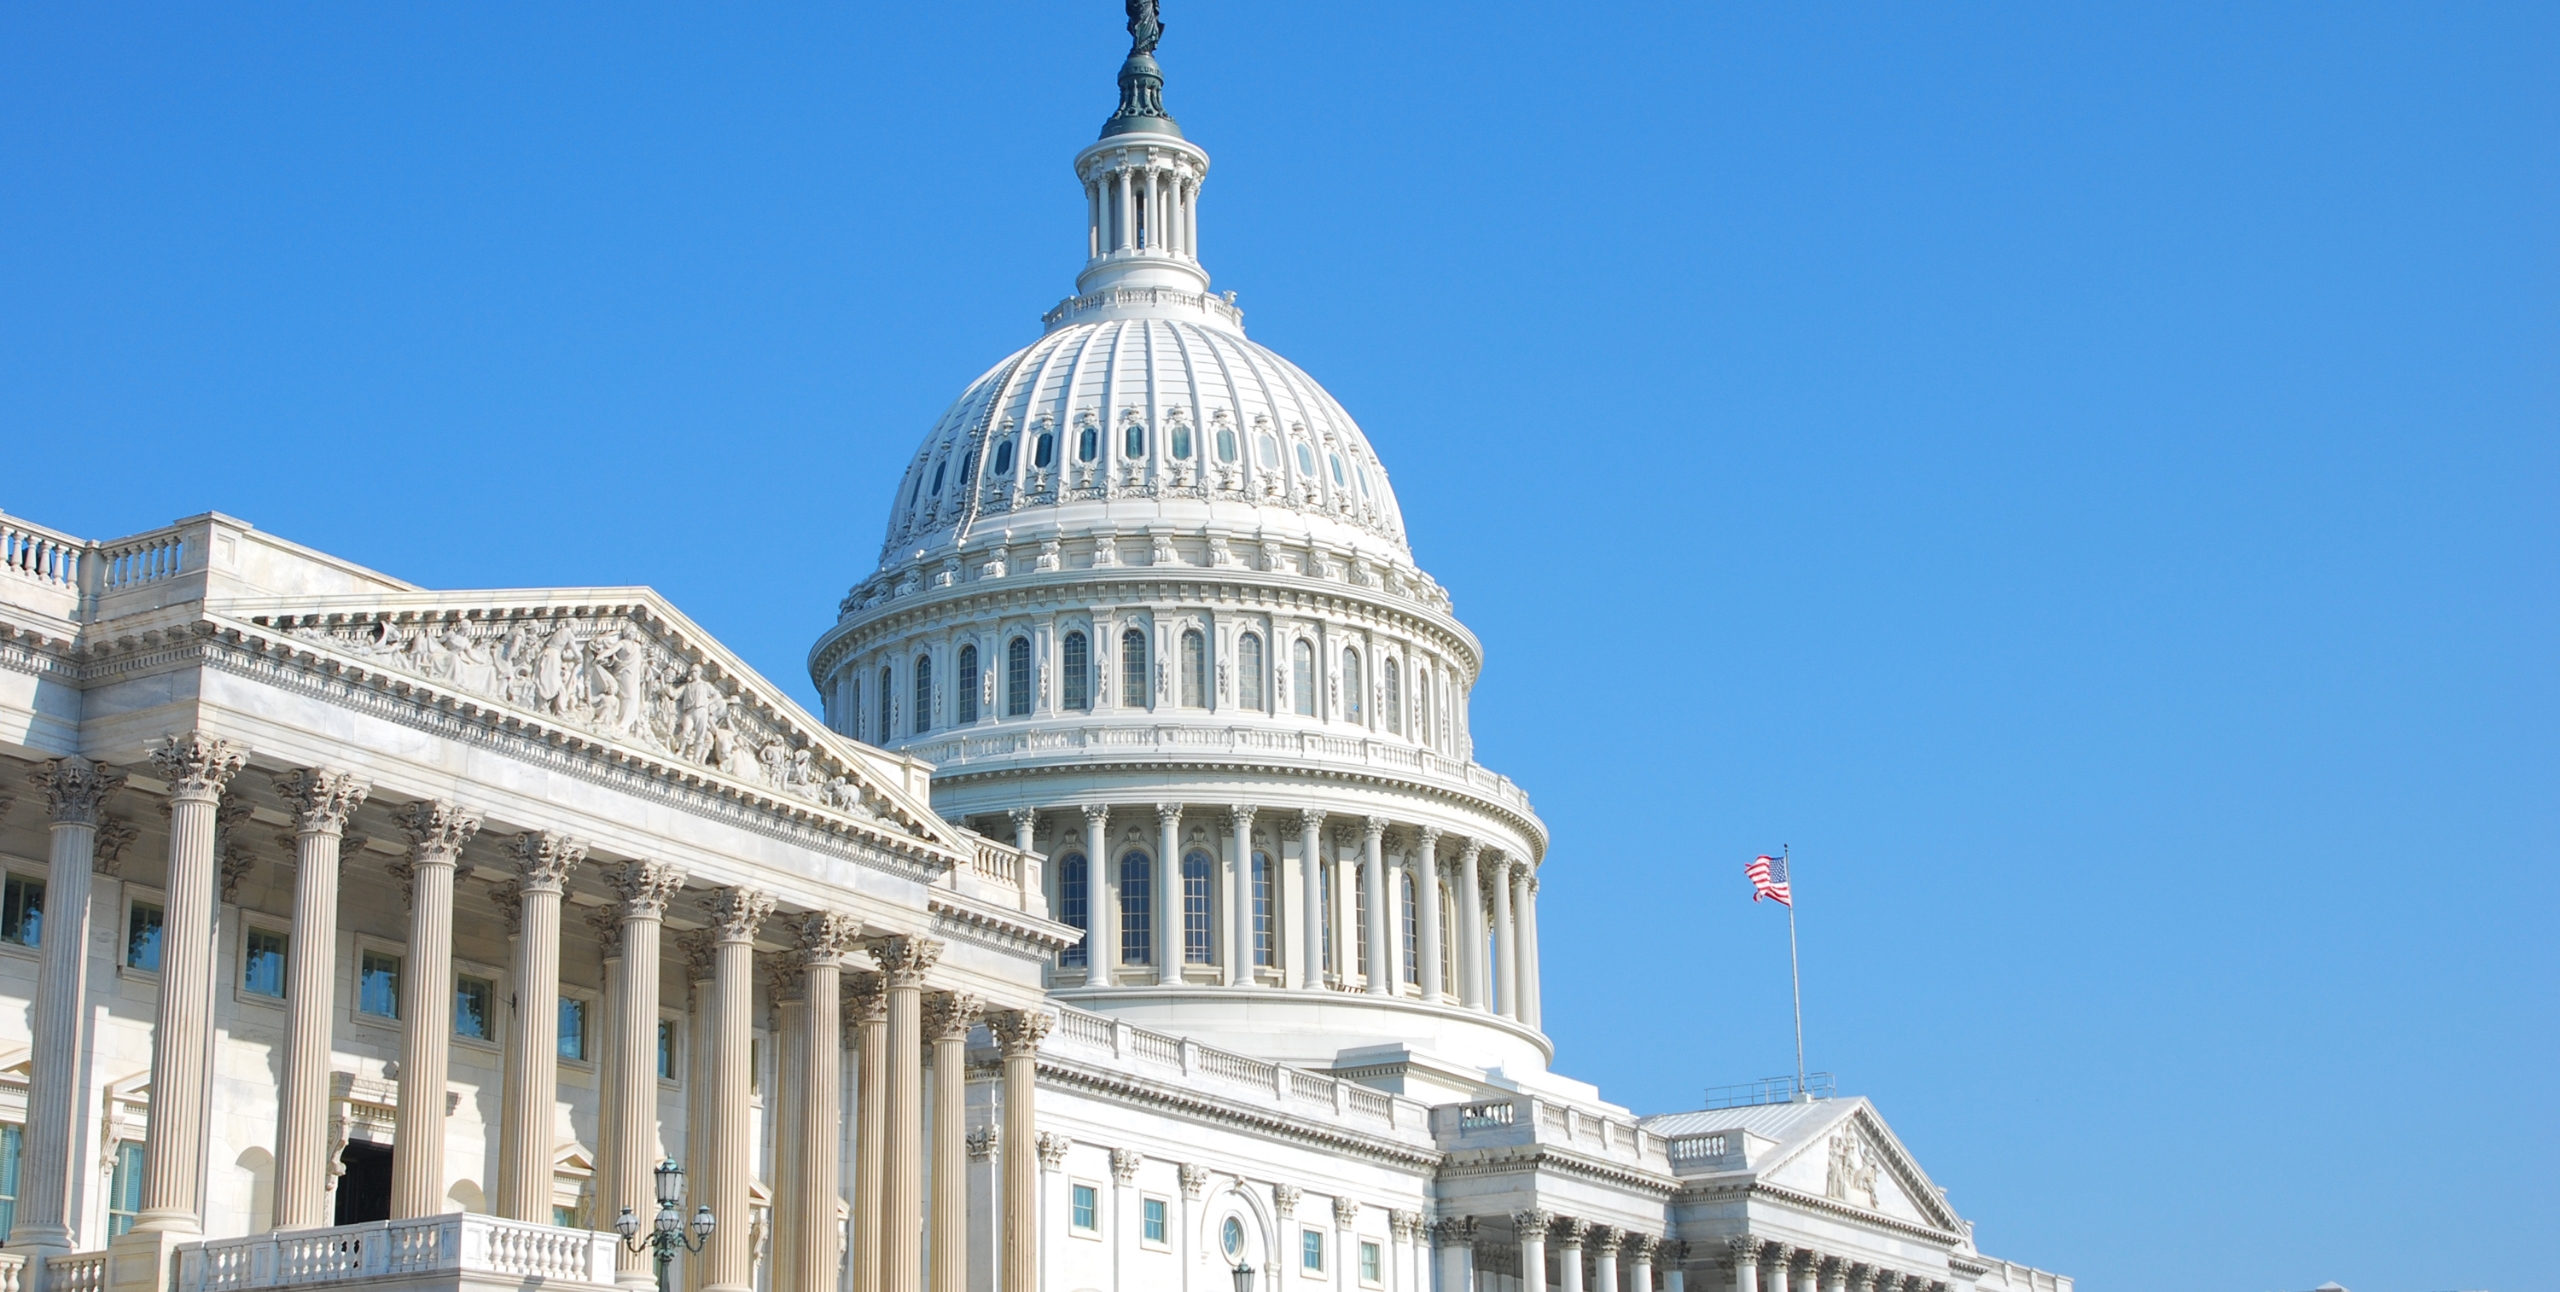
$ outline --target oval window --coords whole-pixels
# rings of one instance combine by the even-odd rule
[[[1124,457],[1136,458],[1144,456],[1146,451],[1146,431],[1143,424],[1131,422],[1124,429]]]
[[[1187,424],[1177,423],[1170,431],[1170,444],[1172,457],[1178,460],[1189,460],[1192,455],[1192,438],[1191,431]]]
[[[1034,454],[1034,467],[1040,469],[1046,469],[1052,466],[1055,460],[1055,438],[1052,432],[1044,430],[1036,439]]]
[[[1218,456],[1222,462],[1233,464],[1237,459],[1237,443],[1233,429],[1221,428],[1217,432],[1217,442]]]
[[[1086,425],[1080,431],[1078,451],[1079,460],[1086,462],[1093,462],[1098,457],[1098,430],[1091,425]]]
[[[1012,470],[1014,451],[1014,440],[1007,439],[998,443],[993,462],[993,474],[998,477],[1008,476]]]
[[[1344,464],[1341,456],[1337,453],[1328,454],[1333,479],[1337,488],[1348,486]]]
[[[1301,443],[1296,446],[1296,455],[1300,474],[1312,478],[1316,473],[1316,462],[1311,448],[1306,443]]]
[[[1244,1255],[1244,1228],[1240,1218],[1231,1215],[1224,1222],[1221,1232],[1221,1248],[1227,1259],[1241,1263]]]
[[[1267,433],[1258,437],[1258,454],[1261,465],[1266,469],[1277,470],[1280,466],[1280,456],[1275,438]]]
[[[1364,465],[1355,461],[1353,468],[1361,493],[1365,497],[1370,495],[1369,479]]]
[[[929,492],[932,496],[938,496],[943,486],[945,471],[948,465],[946,461],[937,464],[932,479]]]

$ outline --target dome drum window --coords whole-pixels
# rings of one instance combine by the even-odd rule
[[[1121,640],[1122,693],[1120,703],[1128,708],[1151,708],[1151,688],[1149,674],[1149,646],[1147,634],[1135,627],[1123,632]]]
[[[1071,711],[1089,711],[1092,707],[1091,686],[1091,666],[1089,640],[1084,632],[1075,631],[1067,633],[1062,643],[1062,707]]]
[[[992,475],[998,478],[1009,477],[1012,472],[1015,448],[1014,440],[1008,437],[998,443],[992,460],[991,469]]]
[[[1098,428],[1089,422],[1083,425],[1079,430],[1077,457],[1080,462],[1091,463],[1098,459],[1100,438]]]
[[[1147,455],[1147,429],[1144,423],[1133,420],[1126,424],[1123,431],[1123,456],[1133,459],[1142,458]]]
[[[1056,437],[1054,432],[1044,427],[1038,434],[1035,441],[1033,455],[1033,465],[1035,469],[1046,470],[1054,466],[1056,458]]]
[[[1176,421],[1170,426],[1168,435],[1170,456],[1176,461],[1187,461],[1191,459],[1193,446],[1191,428],[1186,422]]]

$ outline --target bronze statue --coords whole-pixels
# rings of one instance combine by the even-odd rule
[[[1128,18],[1127,28],[1132,37],[1131,56],[1151,55],[1161,38],[1163,27],[1158,16],[1158,6],[1155,0],[1125,0],[1125,7]]]

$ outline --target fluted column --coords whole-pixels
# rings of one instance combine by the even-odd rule
[[[1524,1210],[1513,1215],[1522,1266],[1521,1285],[1525,1292],[1547,1292],[1545,1249],[1548,1227],[1553,1218],[1550,1213],[1534,1210]]]
[[[1310,809],[1301,811],[1301,879],[1302,895],[1301,940],[1303,949],[1299,985],[1308,990],[1321,990],[1325,987],[1324,944],[1325,931],[1324,888],[1322,873],[1321,839],[1325,818],[1323,811]]]
[[[887,1132],[886,1078],[888,1009],[885,979],[875,972],[852,973],[846,987],[843,1010],[846,1026],[854,1033],[857,1050],[853,1245],[850,1259],[852,1292],[881,1292],[880,1242]]]
[[[1788,1292],[1788,1272],[1795,1250],[1785,1243],[1770,1243],[1765,1245],[1758,1265],[1762,1288],[1767,1292]]]
[[[393,813],[411,843],[409,857],[397,870],[403,872],[410,913],[407,957],[403,967],[400,1000],[402,1034],[391,1212],[393,1220],[433,1216],[443,1211],[446,1100],[453,986],[452,960],[454,880],[459,853],[480,828],[480,817],[447,801],[410,802]]]
[[[988,1022],[1003,1055],[1003,1123],[998,1142],[1002,1160],[1003,1229],[998,1292],[1039,1292],[1039,1160],[1033,1149],[1038,1136],[1035,1105],[1037,1049],[1056,1019],[1045,1011],[1024,1009],[992,1013]]]
[[[1659,1257],[1665,1268],[1663,1272],[1664,1292],[1685,1292],[1685,1276],[1689,1250],[1687,1242],[1666,1240],[1659,1244]]]
[[[934,1089],[930,1283],[931,1292],[968,1292],[966,1042],[984,1009],[977,996],[953,992],[936,992],[924,1001],[922,1029],[933,1045]]]
[[[1838,1257],[1830,1257],[1821,1261],[1820,1286],[1824,1292],[1847,1292],[1850,1262]]]
[[[1249,803],[1230,806],[1227,819],[1232,835],[1232,854],[1228,870],[1229,918],[1228,950],[1225,980],[1229,985],[1251,985],[1257,981],[1255,959],[1257,944],[1254,915],[1255,894],[1252,855],[1252,823],[1258,809]]]
[[[1520,992],[1523,1008],[1520,1016],[1522,1021],[1534,1029],[1541,1026],[1541,978],[1536,903],[1539,880],[1525,863],[1519,870],[1521,894],[1517,917],[1520,923]]]
[[[940,955],[944,944],[931,938],[901,935],[875,941],[871,954],[886,979],[889,1017],[886,1074],[887,1151],[883,1169],[881,1259],[882,1292],[922,1292],[920,1231],[924,1220],[921,1067],[921,995],[926,976]]]
[[[1660,1240],[1650,1235],[1628,1234],[1625,1246],[1625,1256],[1628,1267],[1627,1286],[1631,1292],[1653,1292],[1653,1271],[1652,1267],[1654,1252]]]
[[[162,966],[152,1046],[153,1127],[147,1141],[142,1206],[134,1231],[189,1237],[202,1233],[206,1097],[210,1087],[210,1017],[215,889],[214,840],[217,808],[225,788],[245,763],[245,750],[192,730],[152,752],[156,769],[169,786],[171,823],[164,911]]]
[[[834,912],[814,912],[800,919],[797,954],[804,971],[805,1037],[799,1051],[802,1068],[798,1085],[804,1108],[799,1118],[800,1144],[794,1156],[798,1246],[794,1261],[802,1285],[816,1290],[835,1287],[842,1228],[835,1214],[841,1190],[839,1147],[841,1143],[842,1031],[841,973],[844,960],[853,950],[861,925],[855,918]]]
[[[1559,1265],[1561,1277],[1561,1292],[1586,1292],[1583,1268],[1584,1240],[1588,1227],[1586,1222],[1571,1218],[1560,1218],[1554,1223],[1553,1236],[1559,1247]]]
[[[1486,1007],[1485,938],[1482,878],[1480,869],[1481,843],[1471,838],[1461,841],[1458,882],[1454,886],[1458,948],[1456,964],[1460,1005],[1481,1010]]]
[[[1442,1003],[1447,997],[1442,954],[1443,941],[1439,873],[1436,852],[1441,833],[1436,827],[1425,826],[1418,830],[1415,868],[1415,900],[1418,904],[1418,934],[1417,963],[1422,999],[1430,1003]]]
[[[1810,1250],[1800,1250],[1792,1269],[1792,1277],[1790,1284],[1792,1292],[1820,1292],[1818,1288],[1822,1261],[1818,1254]]]
[[[1727,1240],[1734,1276],[1732,1292],[1759,1292],[1757,1276],[1759,1241],[1753,1237],[1739,1236]]]
[[[620,899],[613,913],[619,924],[621,955],[612,965],[616,1038],[606,1079],[605,1114],[611,1127],[610,1177],[601,1182],[598,1222],[609,1224],[626,1208],[645,1226],[655,1220],[654,1175],[657,1140],[657,1034],[660,1005],[661,950],[664,910],[685,882],[685,873],[672,865],[634,860],[618,866],[611,877]],[[635,1290],[655,1287],[653,1258],[624,1247],[617,1249],[617,1284]]]
[[[79,1062],[86,1046],[85,960],[90,932],[90,885],[103,803],[126,783],[126,774],[78,757],[51,760],[27,779],[45,794],[50,828],[50,851],[38,987],[33,1007],[29,1091],[18,1205],[6,1245],[28,1252],[32,1267],[48,1256],[72,1251],[71,1166],[77,1127],[86,1101],[80,1089]]]
[[[1088,985],[1115,985],[1120,961],[1120,943],[1117,869],[1108,855],[1108,805],[1088,804],[1082,808],[1086,829],[1086,849],[1088,860],[1087,899],[1088,914],[1087,979]],[[1101,655],[1096,647],[1097,668]]]
[[[802,1288],[800,1243],[806,1200],[803,1172],[807,1154],[804,1134],[808,1097],[804,1084],[809,1010],[805,989],[807,973],[796,956],[759,957],[771,1010],[771,1034],[777,1049],[774,1083],[766,1089],[767,1128],[771,1149],[766,1178],[769,1182],[767,1285],[773,1289]]]
[[[1363,820],[1363,872],[1370,897],[1367,927],[1362,931],[1369,954],[1370,971],[1365,990],[1372,995],[1392,994],[1396,990],[1397,964],[1388,930],[1395,920],[1396,897],[1387,884],[1383,859],[1383,835],[1389,823],[1386,819],[1372,816]]]
[[[293,925],[288,957],[287,1022],[284,1039],[272,1213],[275,1230],[318,1227],[334,1223],[328,1208],[330,1142],[327,1125],[330,1059],[333,1045],[334,961],[342,838],[346,822],[368,793],[368,785],[346,772],[328,769],[297,769],[274,778],[275,789],[294,814],[297,874]]]
[[[731,886],[709,894],[702,905],[714,937],[709,1037],[711,1075],[707,1114],[709,1135],[701,1167],[705,1194],[716,1218],[716,1229],[703,1254],[704,1286],[712,1292],[748,1292],[752,1271],[750,1188],[753,1144],[750,1119],[751,1083],[748,1064],[752,1041],[753,940],[775,907],[773,898],[757,890]]]
[[[498,1214],[509,1219],[550,1224],[556,1146],[560,915],[566,878],[583,858],[586,845],[553,831],[519,833],[511,844],[521,911],[510,1035],[518,1073],[506,1089],[509,1100],[503,1111],[502,1152],[506,1167]]]
[[[1436,1262],[1436,1292],[1472,1292],[1473,1285],[1471,1265],[1475,1226],[1472,1218],[1447,1218],[1429,1224],[1426,1229]]]
[[[1187,902],[1179,851],[1181,847],[1180,824],[1183,807],[1180,803],[1158,803],[1155,810],[1159,826],[1155,891],[1157,980],[1161,983],[1181,982],[1187,957],[1185,951]]]
[[[1618,1255],[1625,1238],[1624,1232],[1613,1230],[1595,1231],[1590,1242],[1590,1249],[1593,1259],[1592,1284],[1595,1292],[1619,1292],[1618,1277]]]
[[[1517,941],[1513,917],[1511,864],[1497,853],[1488,858],[1486,867],[1492,899],[1494,958],[1494,982],[1498,1011],[1503,1017],[1520,1018]]]

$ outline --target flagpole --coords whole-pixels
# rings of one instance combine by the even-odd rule
[[[1782,844],[1782,861],[1789,886],[1789,899],[1787,903],[1790,937],[1790,961],[1793,992],[1796,1052],[1796,1079],[1795,1098],[1806,1098],[1806,1079],[1802,1020],[1800,971],[1793,899],[1799,891],[1791,864],[1791,845]]]

